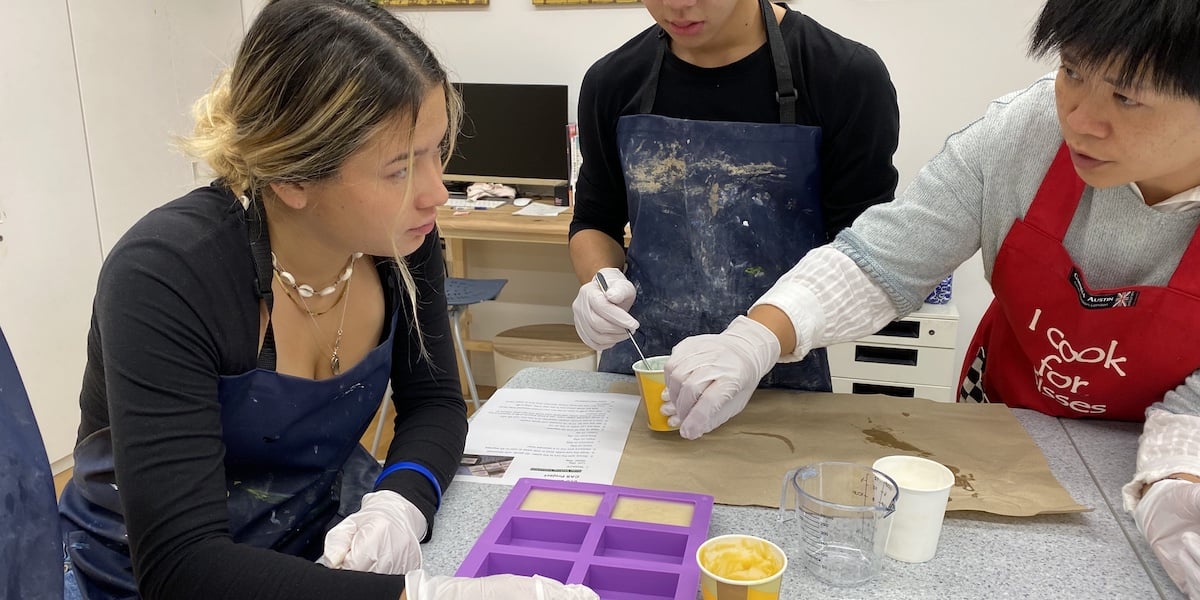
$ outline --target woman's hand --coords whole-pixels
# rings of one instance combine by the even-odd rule
[[[1169,575],[1176,584],[1189,598],[1200,598],[1200,483],[1173,479],[1163,479],[1151,485],[1134,510],[1135,521]]]
[[[411,502],[393,491],[382,490],[364,495],[360,509],[330,530],[326,535],[324,553],[316,562],[330,568],[361,571],[385,574],[404,574],[421,567],[420,539],[424,536],[427,525],[424,515]]]
[[[429,575],[418,569],[407,574],[405,594],[408,600],[502,600],[519,599],[554,600],[599,600],[598,595],[585,586],[574,584],[563,584],[557,581],[539,576],[528,577],[512,575],[496,575],[478,578],[467,578]]]
[[[681,436],[688,439],[696,439],[718,427],[743,410],[761,380],[779,360],[780,344],[773,331],[757,321],[739,315],[721,334],[707,334],[690,337],[677,344],[664,368],[666,387],[662,412],[670,417],[669,425],[680,427]]]

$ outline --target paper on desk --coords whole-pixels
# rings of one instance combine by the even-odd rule
[[[512,213],[513,215],[526,216],[556,216],[567,210],[570,207],[562,206],[556,206],[544,203],[534,202]]]
[[[783,477],[790,469],[819,461],[850,461],[868,465],[885,455],[904,454],[926,457],[946,465],[956,476],[947,510],[973,510],[1011,516],[1090,511],[1076,502],[1054,477],[1039,447],[1005,405],[933,402],[929,400],[878,396],[757,390],[744,411],[719,428],[691,442],[673,432],[661,433],[648,430],[642,407],[636,417],[614,482],[619,485],[711,494],[721,504],[778,507]],[[613,392],[636,391],[636,383],[613,385]]]
[[[612,483],[640,397],[634,395],[599,393],[554,392],[541,390],[504,388],[497,391],[471,418],[464,457],[456,476],[460,480],[511,485],[523,477],[608,484]]]

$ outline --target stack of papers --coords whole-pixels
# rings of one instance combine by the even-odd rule
[[[567,210],[570,207],[562,206],[558,206],[542,203],[534,202],[514,212],[513,215],[526,216],[556,216]]]

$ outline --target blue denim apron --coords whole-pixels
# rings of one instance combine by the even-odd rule
[[[218,387],[225,458],[230,533],[235,542],[316,560],[322,552],[325,533],[342,518],[357,510],[363,494],[371,491],[380,465],[358,442],[377,409],[388,385],[399,301],[393,301],[387,338],[351,369],[327,379],[315,381],[276,372],[273,330],[270,321],[256,369],[239,375],[221,377]],[[68,568],[68,584],[77,583],[83,599],[138,598],[115,479],[110,432],[106,427],[83,440],[75,450],[75,472],[60,501]],[[248,227],[262,296],[272,310],[270,249],[257,201],[247,211]],[[381,273],[386,295],[398,288],[391,268]]]
[[[635,335],[647,355],[669,354],[674,345],[691,335],[721,332],[735,316],[740,315],[811,249],[825,243],[819,183],[821,128],[796,124],[797,86],[793,86],[790,62],[774,13],[766,0],[759,0],[775,70],[781,122],[776,124],[685,120],[651,114],[669,37],[661,33],[657,60],[646,83],[639,114],[623,116],[617,122],[618,145],[626,185],[632,237],[626,256],[627,276],[637,289],[637,298],[630,312],[641,324]],[[823,348],[798,363],[778,364],[759,385],[821,391],[831,391],[828,362]],[[628,373],[639,356],[627,340],[602,353],[600,371]]]
[[[52,473],[41,435],[16,364],[4,334],[0,330],[0,556],[0,598],[31,600],[58,600],[63,598],[62,553]]]

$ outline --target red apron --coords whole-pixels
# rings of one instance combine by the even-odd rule
[[[1145,409],[1180,384],[1200,366],[1200,250],[1200,235],[1194,235],[1167,287],[1139,286],[1106,290],[1091,289],[1062,243],[1086,185],[1076,174],[1064,144],[1051,165],[1024,219],[1015,220],[997,255],[991,278],[995,297],[974,335],[962,369],[963,398],[1033,409],[1049,415],[1143,421]]]

